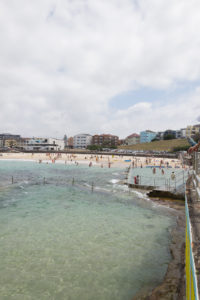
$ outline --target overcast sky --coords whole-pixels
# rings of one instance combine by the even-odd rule
[[[154,130],[177,129],[200,122],[200,0],[56,0],[0,0],[0,132],[18,133],[25,137],[32,136],[46,136],[61,137],[65,134],[71,136],[80,133],[106,133],[117,134],[122,138],[133,133],[148,129]]]

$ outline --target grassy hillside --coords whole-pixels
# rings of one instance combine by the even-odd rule
[[[172,140],[154,141],[154,142],[139,144],[128,146],[121,146],[118,148],[123,149],[137,150],[152,151],[173,151],[174,148],[179,147],[184,147],[188,146],[189,148],[189,144],[187,140],[188,139],[174,139]]]

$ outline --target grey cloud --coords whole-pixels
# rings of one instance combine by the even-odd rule
[[[145,107],[139,106],[135,110],[142,112],[134,117],[137,122],[132,122],[134,110],[128,109],[123,113],[124,119],[120,117],[120,111],[114,116],[109,108],[109,101],[117,94],[138,87],[148,86],[153,88],[168,89],[178,80],[195,80],[200,78],[200,65],[196,58],[199,56],[200,37],[196,28],[200,27],[200,4],[198,0],[186,1],[173,0],[168,1],[144,0],[139,1],[125,0],[104,0],[100,1],[90,0],[62,0],[58,2],[43,0],[27,1],[4,1],[0,2],[0,25],[2,29],[0,39],[0,106],[1,131],[11,131],[16,129],[24,135],[55,134],[63,135],[68,127],[71,135],[83,130],[89,132],[99,132],[108,130],[124,136],[130,125],[139,130],[142,126],[148,127],[147,121],[159,127],[173,120],[173,114],[170,120],[169,105],[147,108],[151,111],[151,121]],[[188,113],[182,112],[186,119],[182,119],[180,114],[176,114],[174,125],[182,125],[186,121],[190,122],[190,114],[195,113],[192,105]],[[179,99],[174,99],[174,106],[170,109],[175,112]],[[169,113],[165,117],[165,110]]]

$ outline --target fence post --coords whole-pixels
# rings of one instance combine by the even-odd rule
[[[94,183],[92,182],[91,190],[93,193],[94,189]]]
[[[12,175],[12,185],[14,183],[14,179]]]

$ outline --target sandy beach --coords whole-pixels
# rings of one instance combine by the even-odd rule
[[[182,165],[180,160],[176,159],[165,158],[143,157],[124,156],[114,155],[97,155],[91,154],[93,155],[85,154],[67,154],[50,153],[52,154],[44,153],[0,153],[0,160],[4,159],[17,160],[27,160],[34,161],[38,163],[57,163],[74,164],[78,165],[79,164],[88,164],[88,166],[98,166],[102,168],[105,167],[119,167],[126,168],[130,166],[137,167],[145,167],[147,166],[181,168],[186,167]]]

